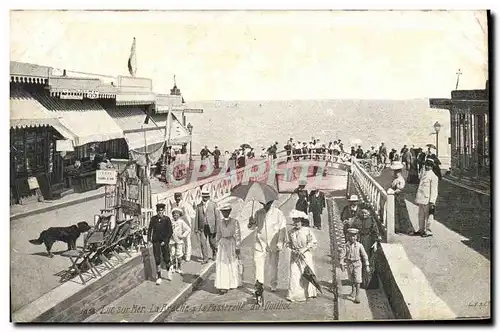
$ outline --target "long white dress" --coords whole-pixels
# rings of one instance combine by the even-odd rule
[[[317,295],[317,291],[314,285],[313,285],[302,277],[305,266],[302,260],[292,252],[290,259],[290,270],[289,285],[287,299],[291,301],[306,301],[307,298],[316,297]],[[317,240],[312,231],[311,228],[303,227],[298,230],[294,229],[289,231],[289,247],[292,249],[301,249],[305,250],[307,247],[307,251],[303,252],[307,264],[315,274],[312,252],[311,251],[317,246]]]
[[[237,288],[240,284],[239,281],[238,258],[235,251],[240,248],[241,242],[241,235],[239,223],[236,219],[232,218],[222,219],[218,224],[216,236],[216,240],[218,248],[216,262],[215,288],[224,290]]]

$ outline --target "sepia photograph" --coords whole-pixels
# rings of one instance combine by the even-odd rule
[[[395,322],[456,321],[491,322],[492,245],[490,76],[491,11],[485,10],[57,10],[10,9],[9,58],[10,320],[13,324],[52,323],[186,323]]]

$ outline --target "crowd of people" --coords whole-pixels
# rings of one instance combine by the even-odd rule
[[[241,238],[240,222],[230,216],[233,206],[226,204],[220,206],[210,198],[210,192],[202,189],[202,201],[195,207],[183,202],[181,193],[174,194],[175,202],[171,207],[170,216],[166,216],[166,205],[162,203],[157,204],[157,215],[152,217],[147,234],[148,242],[152,245],[157,271],[156,284],[162,284],[162,261],[165,265],[167,274],[166,279],[172,280],[173,273],[182,274],[182,262],[191,260],[191,250],[190,235],[193,231],[200,241],[201,251],[201,264],[206,264],[211,260],[215,261],[216,268],[215,277],[215,286],[221,295],[242,285]],[[297,203],[297,208],[291,211],[289,217],[292,221],[293,227],[287,231],[287,219],[282,211],[274,204],[274,199],[262,203],[262,208],[258,210],[250,217],[247,227],[255,231],[255,241],[253,249],[253,257],[255,268],[256,289],[263,287],[265,270],[271,269],[270,289],[274,293],[278,285],[278,277],[279,253],[287,248],[291,251],[289,288],[287,298],[291,302],[304,301],[308,298],[314,298],[318,295],[315,286],[309,283],[305,284],[302,280],[305,264],[314,271],[313,250],[317,243],[313,228],[321,229],[320,215],[325,207],[325,197],[320,191],[314,191],[307,195],[307,206],[299,207],[303,202]],[[302,198],[305,190],[302,184],[296,191]],[[314,226],[308,228],[311,211]]]

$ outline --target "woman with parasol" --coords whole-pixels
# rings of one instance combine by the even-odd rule
[[[287,299],[292,302],[298,302],[305,301],[309,298],[316,298],[319,285],[314,274],[314,268],[312,250],[316,247],[317,241],[311,229],[302,226],[303,220],[309,218],[304,212],[296,210],[291,210],[290,217],[292,218],[294,227],[288,232],[288,241],[287,246],[291,249],[289,285]]]

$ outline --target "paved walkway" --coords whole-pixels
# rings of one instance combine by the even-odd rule
[[[189,289],[197,278],[211,272],[214,265],[213,260],[208,264],[202,265],[199,261],[201,253],[198,239],[194,236],[192,237],[193,253],[192,261],[183,264],[183,275],[174,274],[174,277],[172,281],[165,280],[159,287],[153,281],[146,281],[123,296],[110,304],[103,309],[98,308],[97,312],[86,319],[85,322],[152,322],[164,310],[172,305],[179,300],[183,301],[182,294],[189,293]],[[253,241],[252,232],[245,227],[252,210],[252,203],[245,204],[240,200],[233,198],[226,200],[233,205],[232,215],[240,221],[242,232],[242,237],[245,238],[244,243],[249,243]],[[289,199],[289,195],[282,195],[276,203],[278,206]],[[136,308],[144,308],[144,310],[140,310]]]
[[[339,265],[338,251],[335,251],[335,262],[339,291],[339,321],[362,321],[385,320],[394,319],[393,313],[387,298],[382,287],[381,283],[379,283],[379,288],[370,290],[360,289],[360,299],[361,303],[355,304],[349,296],[352,290],[348,280],[347,272],[341,272]],[[331,222],[330,234],[330,238],[334,243],[334,247],[338,248],[340,244],[345,243],[343,231],[343,225],[340,219],[340,212],[345,205],[347,205],[347,199],[338,197],[329,199],[328,203]]]
[[[489,196],[480,194],[454,185],[446,181],[440,181],[435,220],[432,230],[435,236],[425,238],[396,234],[396,241],[402,244],[409,260],[419,268],[425,276],[436,294],[445,302],[457,317],[484,317],[490,315],[491,268],[490,263],[490,231],[491,227],[490,202]],[[418,230],[418,208],[413,202],[418,185],[408,185],[405,190],[406,204],[409,217],[414,229]],[[378,180],[384,188],[389,188],[391,172],[385,172]]]
[[[268,283],[270,275],[268,269],[265,278],[265,300],[267,304],[262,308],[255,305],[255,300],[253,295],[255,278],[254,274],[253,251],[254,237],[249,235],[243,243],[241,252],[244,266],[243,284],[241,288],[229,291],[226,295],[219,295],[214,285],[215,275],[213,274],[194,292],[184,304],[166,318],[164,322],[249,322],[332,321],[334,316],[334,295],[331,290],[332,282],[332,265],[330,255],[330,248],[327,213],[323,214],[323,231],[314,230],[319,245],[315,251],[315,266],[318,279],[323,288],[324,294],[319,294],[318,298],[310,300],[304,303],[291,303],[286,300],[289,276],[289,266],[290,254],[289,250],[284,250],[280,255],[278,270],[278,290],[274,293],[270,292]],[[281,209],[287,216],[295,204],[295,199],[290,199]],[[229,306],[236,306],[238,310],[228,311]],[[226,305],[225,309],[217,306],[217,305]],[[193,311],[189,308],[199,308]]]

